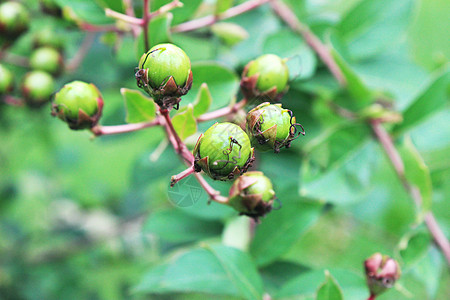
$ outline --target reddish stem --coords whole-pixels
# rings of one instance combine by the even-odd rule
[[[406,178],[404,165],[400,155],[396,149],[390,136],[381,124],[379,120],[372,120],[371,123],[372,130],[385,151],[396,173],[405,189],[410,195],[419,208],[422,204],[422,197],[418,188],[412,185]],[[450,243],[440,228],[432,212],[430,211],[424,216],[425,224],[433,237],[435,242],[443,253],[449,265],[450,265]]]
[[[306,42],[317,54],[320,58],[325,64],[333,75],[343,87],[346,85],[346,80],[341,70],[335,61],[329,50],[313,32],[306,25],[301,23],[293,12],[289,8],[287,5],[280,1],[274,0],[276,1],[271,1],[272,8],[277,15],[294,31],[298,33],[303,37]]]
[[[185,170],[176,175],[172,176],[170,185],[171,185],[172,188],[177,182],[194,173],[195,172],[195,168],[194,165],[191,166]]]
[[[141,26],[143,28],[145,52],[146,52],[150,49],[150,45],[148,36],[150,17],[150,1],[148,0],[144,0],[143,11],[142,21]]]
[[[85,37],[80,47],[75,55],[69,62],[66,67],[66,71],[71,72],[77,69],[80,65],[89,51],[95,39],[95,34],[88,32]]]
[[[210,15],[200,18],[189,21],[186,22],[173,27],[171,29],[172,32],[186,32],[195,30],[203,27],[212,25],[219,21],[231,18],[235,16],[239,15],[254,9],[273,0],[251,0],[238,5],[231,8],[219,15]]]
[[[18,106],[16,107],[24,106],[25,102],[23,99],[11,96],[12,95],[5,95],[3,98],[3,102],[6,104],[13,106]]]
[[[228,198],[225,197],[220,195],[220,192],[211,187],[202,176],[200,173],[194,173],[195,176],[202,187],[207,193],[209,195],[210,199],[216,202],[223,204],[227,204],[228,202]]]
[[[87,23],[83,23],[79,25],[79,28],[85,31],[90,32],[99,32],[110,31],[119,33],[123,33],[123,31],[119,29],[114,25],[96,25]]]
[[[374,294],[370,294],[369,298],[366,300],[375,300],[376,296]]]
[[[199,122],[203,122],[215,119],[233,114],[234,114],[241,109],[247,104],[247,98],[246,100],[245,98],[240,101],[236,103],[232,106],[219,109],[218,110],[206,113],[198,117],[197,120]]]
[[[141,26],[142,26],[143,22],[142,19],[132,16],[120,13],[115,11],[108,8],[106,8],[105,11],[106,16],[111,17],[115,19],[123,21],[132,25]],[[144,0],[147,1],[149,0]]]
[[[161,119],[162,118],[158,117],[156,119],[149,122],[136,123],[112,126],[102,126],[98,125],[92,128],[91,131],[97,136],[105,135],[109,135],[125,133],[141,130],[142,129],[156,126],[161,125]]]

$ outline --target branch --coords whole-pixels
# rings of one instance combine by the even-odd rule
[[[143,31],[144,38],[144,42],[145,52],[146,52],[150,49],[150,45],[148,36],[150,17],[150,0],[144,0],[143,9],[143,13],[141,26],[144,32]]]
[[[95,39],[95,34],[89,32],[85,37],[80,47],[77,52],[74,56],[69,62],[66,67],[66,71],[71,72],[75,71],[80,65],[84,59],[84,58],[89,51]]]
[[[30,67],[29,66],[29,59],[26,57],[15,54],[13,53],[7,52],[3,54],[2,61],[18,66],[26,68]]]
[[[180,7],[182,7],[184,4],[178,0],[175,0],[161,7],[157,10],[149,14],[149,19],[153,19],[153,18],[170,11],[175,8]]]
[[[394,169],[401,181],[405,189],[410,195],[415,202],[416,206],[420,206],[422,203],[422,198],[418,189],[409,183],[405,175],[405,170],[403,162],[393,143],[391,138],[379,121],[373,120],[371,123],[372,130],[385,151]],[[425,214],[425,223],[435,242],[443,253],[449,265],[450,265],[450,243],[440,228],[432,212],[431,211]]]
[[[200,18],[185,22],[171,28],[171,32],[186,32],[195,30],[203,27],[212,25],[219,21],[231,18],[249,11],[254,9],[273,0],[250,0],[239,5],[235,6],[231,8],[219,15],[210,15]]]
[[[220,192],[211,187],[202,176],[200,173],[194,173],[194,177],[195,176],[202,187],[207,193],[209,195],[210,199],[216,202],[223,204],[227,204],[228,202],[228,198],[225,197],[220,195]]]
[[[99,32],[110,31],[120,33],[121,33],[125,32],[119,29],[114,25],[97,25],[86,23],[81,23],[79,26],[79,28],[85,31],[90,32]]]
[[[170,186],[172,187],[179,181],[194,173],[195,172],[195,168],[193,164],[192,166],[191,166],[185,170],[176,175],[172,176]]]
[[[130,24],[140,26],[142,26],[143,23],[142,19],[138,18],[128,15],[117,12],[108,8],[106,8],[105,11],[105,15],[112,18],[123,21]]]
[[[290,9],[287,5],[282,2],[278,0],[274,0],[276,1],[271,1],[271,6],[275,13],[294,31],[300,34],[304,39],[309,46],[313,49],[328,68],[335,78],[336,78],[340,85],[345,86],[346,84],[346,80],[342,72],[337,64],[333,58],[329,50],[311,30],[306,25],[301,23],[296,16]]]
[[[203,122],[211,120],[230,115],[235,113],[244,107],[247,103],[247,98],[246,100],[245,98],[240,101],[236,103],[232,106],[226,107],[210,112],[206,113],[202,115],[197,118],[197,122]]]
[[[16,97],[9,95],[5,95],[2,100],[3,100],[4,103],[8,105],[20,107],[25,105],[25,100],[21,98]]]
[[[146,128],[152,127],[156,126],[161,125],[161,117],[157,116],[156,119],[153,120],[149,122],[136,123],[120,125],[110,126],[104,126],[98,125],[92,128],[91,130],[94,134],[96,136],[109,135],[118,134],[136,131]]]

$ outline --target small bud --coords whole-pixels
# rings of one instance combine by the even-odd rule
[[[260,98],[270,99],[270,101],[278,101],[287,90],[288,88],[289,72],[288,68],[283,59],[273,54],[269,54],[261,56],[247,64],[243,72],[241,82],[241,91],[247,99]]]
[[[169,109],[175,106],[177,107],[181,99],[180,97],[186,94],[192,86],[193,76],[192,78],[191,64],[189,58],[182,49],[172,44],[159,44],[150,49],[147,53],[143,54],[141,58],[135,75],[138,87],[143,88],[149,95],[153,97],[156,103],[164,109]]]
[[[229,198],[229,205],[242,214],[255,218],[256,220],[260,217],[262,217],[271,211],[275,197],[275,193],[271,182],[262,172],[252,171],[253,172],[248,172],[237,178],[230,189]]]
[[[0,64],[0,96],[6,94],[11,93],[14,88],[14,77],[12,72],[3,65]]]
[[[70,128],[76,130],[90,128],[94,127],[98,122],[102,114],[103,102],[101,94],[98,90],[95,85],[86,83],[81,81],[74,81],[67,84],[56,94],[52,106],[52,115],[56,116],[65,122],[67,122]]]
[[[252,109],[247,115],[246,129],[252,144],[257,150],[264,151],[272,150],[276,153],[278,153],[282,147],[288,148],[293,140],[301,134],[305,135],[303,128],[300,124],[296,123],[296,120],[291,111],[282,108],[281,104],[270,104],[269,102],[265,102]],[[301,127],[301,131],[298,131],[297,126]]]
[[[212,32],[224,43],[229,46],[233,46],[248,38],[249,36],[248,32],[242,27],[233,23],[221,22],[213,25],[211,27]]]
[[[369,258],[364,262],[364,264],[367,282],[371,295],[377,296],[382,293],[386,290],[394,286],[395,282],[400,278],[401,272],[400,268],[397,262],[393,259],[387,256],[380,253],[375,253]]]
[[[51,96],[55,89],[55,84],[52,76],[46,72],[40,71],[31,71],[26,74],[22,82],[21,89],[26,102],[30,107],[40,107],[50,101]]]
[[[33,42],[33,47],[35,48],[46,47],[50,47],[60,51],[63,47],[63,41],[60,35],[49,27],[47,27],[40,30],[38,32],[34,33]]]
[[[198,173],[201,169],[214,180],[230,180],[245,173],[254,161],[254,150],[251,146],[250,141],[246,133],[237,125],[232,123],[225,122],[223,123],[216,123],[212,126],[203,134],[199,138],[193,152],[195,159],[194,165]]]
[[[63,60],[62,56],[58,51],[53,48],[49,47],[41,47],[33,52],[30,58],[30,65],[32,69],[44,71],[54,75],[60,74],[63,68]]]
[[[12,39],[16,38],[22,33],[27,30],[30,22],[30,18],[29,13],[25,6],[20,3],[11,1],[8,1],[0,4],[0,33]]]

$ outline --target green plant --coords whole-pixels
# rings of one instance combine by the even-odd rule
[[[20,3],[11,1],[7,1],[0,4],[0,32],[10,38],[15,38],[28,29],[30,18],[29,13],[25,6]]]
[[[14,78],[12,72],[4,66],[0,64],[0,95],[3,95],[11,92],[14,88]]]
[[[41,70],[49,73],[55,75],[59,74],[63,68],[63,59],[61,55],[58,51],[51,47],[42,47],[35,50],[32,54],[30,58],[30,65],[32,69]]]

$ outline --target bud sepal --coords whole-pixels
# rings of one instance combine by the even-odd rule
[[[401,270],[399,265],[397,261],[393,259],[386,255],[382,255],[381,253],[375,253],[369,258],[364,262],[367,283],[370,291],[371,295],[376,296],[384,292],[388,289],[394,286],[395,282],[400,278],[401,274]]]
[[[246,120],[246,129],[252,144],[258,151],[267,151],[272,150],[276,153],[279,153],[281,148],[285,147],[289,148],[292,141],[296,139],[300,134],[305,135],[304,127],[301,124],[297,123],[292,111],[282,108],[281,104],[271,104],[268,102],[264,102],[248,112]],[[301,128],[301,131],[297,129],[297,126]]]

